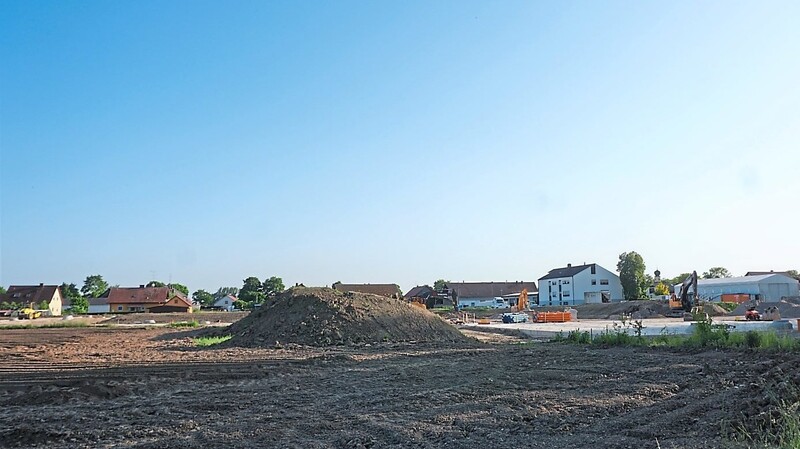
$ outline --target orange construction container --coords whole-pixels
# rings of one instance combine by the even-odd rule
[[[749,294],[722,294],[721,297],[721,302],[732,303],[740,304],[748,301],[751,299]]]
[[[571,321],[571,312],[540,312],[537,318],[537,322],[542,323],[562,322],[566,322]]]

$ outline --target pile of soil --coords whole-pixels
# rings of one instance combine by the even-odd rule
[[[752,300],[741,304],[727,315],[732,316],[744,316],[746,311],[751,307],[755,306],[758,311],[763,315],[768,307],[777,307],[782,319],[789,319],[800,318],[800,305],[789,301],[767,302],[762,302],[756,305]]]
[[[224,331],[232,335],[229,345],[248,347],[277,346],[285,344],[296,344],[312,346],[350,345],[385,342],[431,341],[456,343],[471,341],[457,329],[436,315],[399,300],[376,295],[351,292],[342,292],[328,288],[294,287]]]

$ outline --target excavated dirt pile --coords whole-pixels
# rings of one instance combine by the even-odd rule
[[[275,346],[286,344],[296,344],[314,346],[349,345],[384,342],[430,341],[456,343],[472,341],[458,330],[434,314],[399,300],[376,295],[338,291],[328,288],[294,287],[280,296],[231,326],[225,331],[232,335],[229,345],[248,347]]]

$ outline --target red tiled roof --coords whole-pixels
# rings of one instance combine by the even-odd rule
[[[191,305],[179,291],[166,287],[139,287],[127,288],[113,287],[109,289],[107,296],[109,304],[159,304],[164,303],[176,295]]]

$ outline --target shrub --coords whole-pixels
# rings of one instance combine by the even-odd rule
[[[176,322],[170,323],[169,327],[176,328],[192,328],[197,327],[199,326],[199,322],[194,320],[192,321],[186,321]]]
[[[223,336],[216,336],[200,337],[193,339],[194,345],[200,347],[206,347],[216,345],[222,343],[231,339],[233,337],[230,335]]]

